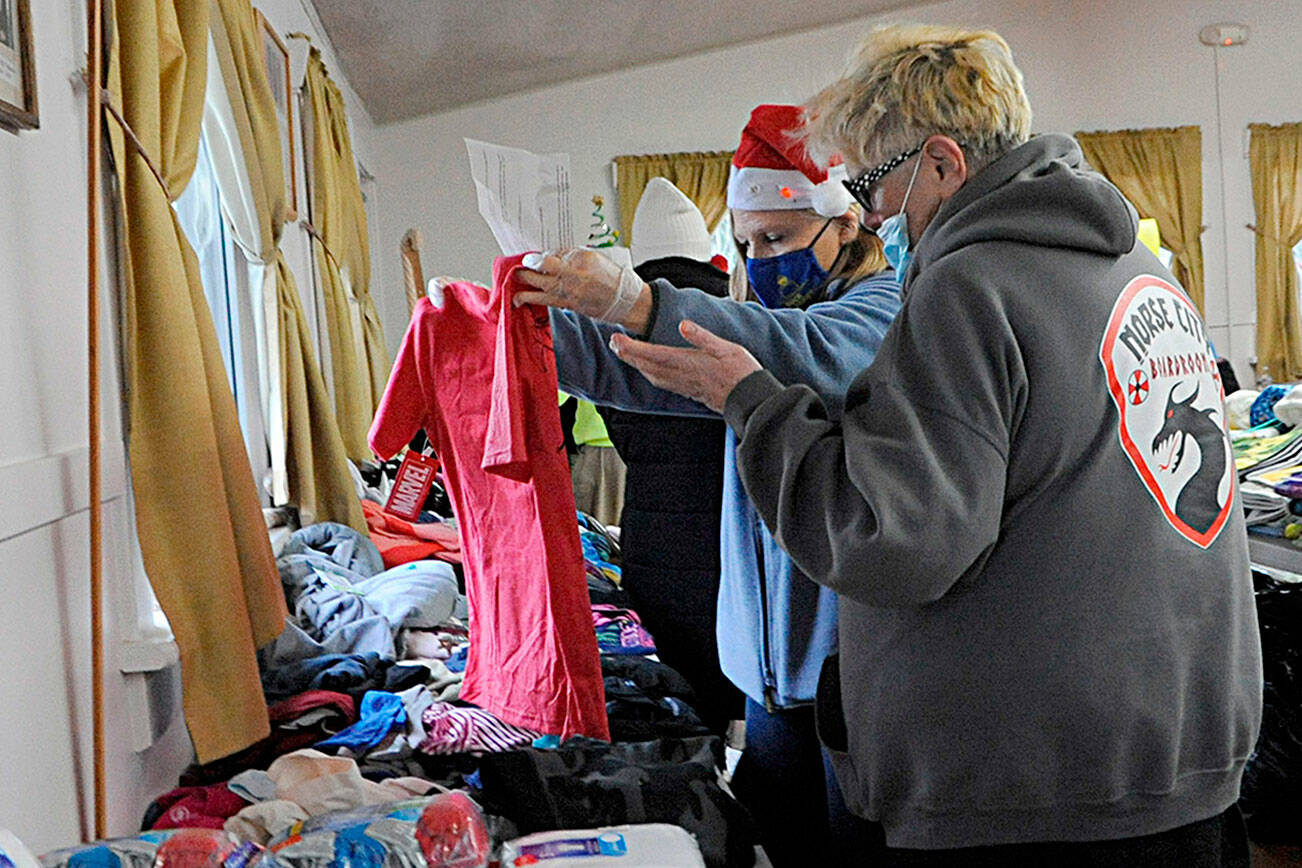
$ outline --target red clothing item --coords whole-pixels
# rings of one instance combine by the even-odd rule
[[[557,373],[547,310],[533,307],[514,308],[510,299],[521,285],[512,276],[522,256],[496,259],[493,290],[462,282],[446,287],[441,310],[422,298],[415,310],[369,436],[371,447],[383,458],[396,454],[423,427],[444,466],[450,498],[458,521],[471,623],[471,650],[460,696],[512,724],[565,737],[576,734],[609,739],[602,678],[556,396]]]
[[[311,690],[270,705],[268,711],[272,732],[269,738],[269,756],[264,760],[250,765],[251,768],[264,768],[274,758],[312,745],[352,725],[358,719],[354,700],[350,695],[324,690]],[[305,725],[298,722],[306,715],[321,710],[328,712]]]
[[[369,500],[362,500],[362,507],[366,517],[371,539],[380,552],[386,569],[413,561],[430,558],[454,564],[462,563],[458,533],[446,525],[439,523],[422,524],[409,522],[385,512],[379,504]]]
[[[150,828],[157,829],[195,828],[222,829],[225,820],[247,807],[249,802],[234,794],[225,783],[201,787],[186,787],[175,789],[158,797],[154,805],[166,809]]]
[[[340,730],[357,721],[356,707],[353,698],[346,694],[324,690],[310,690],[272,704],[268,708],[269,719],[273,726],[289,725],[310,712],[320,709],[327,709],[343,721]]]

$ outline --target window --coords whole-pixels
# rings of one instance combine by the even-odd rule
[[[197,163],[192,179],[174,205],[180,223],[198,258],[205,295],[214,320],[222,356],[233,393],[238,397],[241,384],[236,375],[238,368],[236,364],[238,306],[232,305],[232,247],[220,209],[220,196],[206,141],[201,137]]]
[[[263,481],[270,463],[263,424],[257,339],[259,324],[255,312],[253,287],[261,287],[265,265],[253,262],[236,242],[222,209],[221,191],[206,136],[201,138],[196,168],[189,184],[174,204],[180,223],[198,258],[204,291],[213,319],[223,360],[236,404],[241,427],[255,480]],[[265,487],[260,485],[259,492],[265,506],[271,503]]]

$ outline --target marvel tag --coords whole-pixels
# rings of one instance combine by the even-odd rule
[[[385,511],[403,519],[414,522],[418,520],[423,505],[435,476],[440,467],[439,461],[433,456],[427,456],[415,451],[408,450],[399,468],[389,497],[384,507]]]

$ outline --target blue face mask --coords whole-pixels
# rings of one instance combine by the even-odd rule
[[[921,164],[919,157],[907,188],[899,212],[885,219],[874,232],[883,243],[883,255],[896,273],[896,279],[902,281],[912,259],[907,221],[904,209]]]
[[[819,263],[813,251],[814,245],[833,220],[829,219],[808,246],[798,250],[766,258],[748,258],[745,262],[749,282],[760,302],[767,308],[786,308],[804,307],[817,298],[823,291],[829,276]]]

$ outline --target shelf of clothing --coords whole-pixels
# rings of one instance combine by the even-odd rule
[[[1248,536],[1250,561],[1255,566],[1264,567],[1293,574],[1296,581],[1302,581],[1302,548],[1283,538],[1254,535]]]

